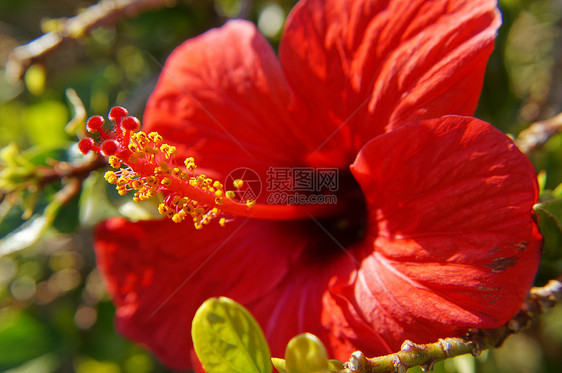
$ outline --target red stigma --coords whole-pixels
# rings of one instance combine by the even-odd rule
[[[86,154],[91,150],[93,149],[94,145],[94,143],[92,139],[88,137],[81,139],[78,144],[78,147],[82,154]]]
[[[121,125],[124,130],[132,131],[137,132],[140,128],[140,122],[136,117],[128,116],[121,121]]]
[[[99,139],[95,136],[92,138],[87,138],[80,141],[78,146],[82,153],[86,154],[90,150],[100,153],[105,156],[110,156],[115,155],[121,151],[128,151],[128,148],[132,134],[140,129],[140,121],[136,118],[132,116],[127,116],[127,110],[121,107],[115,107],[110,110],[110,119],[116,123],[106,125],[103,117],[98,115],[90,117],[87,122],[87,129],[90,134],[94,135],[99,135]]]
[[[88,132],[94,132],[99,131],[104,123],[104,118],[98,115],[94,116],[93,116],[88,120],[87,124],[87,128]]]
[[[119,124],[122,118],[128,115],[128,111],[124,108],[119,106],[114,106],[110,111],[108,117],[110,120],[114,121]]]
[[[116,153],[119,148],[119,144],[116,140],[108,139],[110,140],[105,140],[101,145],[101,151],[104,156],[110,156],[116,154]]]

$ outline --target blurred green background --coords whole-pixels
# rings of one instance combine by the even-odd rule
[[[159,65],[179,43],[233,17],[245,17],[256,23],[276,48],[284,19],[296,1],[248,0],[188,0],[123,19],[114,26],[96,29],[76,42],[68,43],[28,70],[21,82],[9,82],[3,74],[9,53],[17,46],[28,42],[55,26],[48,20],[73,16],[95,2],[63,0],[0,0],[0,148],[16,143],[0,152],[0,172],[12,163],[23,169],[40,164],[49,165],[49,159],[73,161],[79,157],[76,151],[76,129],[66,125],[75,113],[65,92],[71,87],[80,98],[88,115],[107,113],[111,106],[122,105],[141,118],[144,104],[160,72]],[[0,195],[0,238],[19,228],[24,234],[0,241],[0,372],[167,372],[148,352],[117,335],[113,327],[114,309],[103,288],[91,247],[92,228],[98,220],[121,213],[132,216],[144,213],[118,201],[97,173],[85,181],[82,193],[60,209],[55,219],[48,205],[62,185],[55,183],[40,191],[30,189],[20,193]],[[506,132],[515,135],[534,121],[549,118],[562,111],[562,0],[501,0],[500,4],[504,20],[487,72],[483,94],[476,116],[485,119]],[[436,365],[437,372],[562,372],[562,307],[558,307],[521,335],[509,338],[504,347],[476,358],[465,356]],[[562,136],[557,135],[531,157],[537,168],[547,172],[546,188],[552,189],[562,182]],[[538,285],[562,272],[561,262],[551,255],[546,255],[537,280]],[[25,221],[26,205],[36,205],[30,223]],[[44,216],[53,217],[52,224],[39,224]]]

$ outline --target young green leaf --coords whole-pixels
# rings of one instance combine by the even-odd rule
[[[332,371],[340,371],[345,369],[345,366],[343,362],[339,360],[335,359],[332,359],[328,360],[329,369]]]
[[[309,333],[303,333],[291,339],[288,344],[285,351],[286,369],[286,373],[328,373],[329,371],[328,358],[326,350],[321,341],[315,336]]]
[[[232,300],[224,297],[211,298],[204,302],[195,314],[192,324],[192,335],[195,351],[198,357],[207,373],[268,373],[272,371],[270,351],[261,328],[249,312],[239,304]]]
[[[286,362],[284,359],[276,358],[271,358],[271,361],[273,365],[278,372],[281,373],[286,373]]]
[[[562,255],[562,199],[557,199],[538,204],[533,207],[539,218],[539,227],[544,239],[543,253],[546,258],[553,259],[559,259]]]

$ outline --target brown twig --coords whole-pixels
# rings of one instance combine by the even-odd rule
[[[530,325],[530,323],[562,300],[562,275],[558,279],[552,280],[545,286],[531,289],[529,297],[520,310],[511,320],[500,328],[488,330],[475,330],[470,332],[463,338],[451,338],[441,339],[434,343],[422,345],[407,341],[402,344],[401,351],[396,353],[368,359],[360,352],[355,352],[346,364],[346,369],[341,372],[348,373],[370,373],[393,372],[401,373],[414,366],[420,366],[424,371],[431,370],[435,362],[470,353],[476,356],[483,350],[500,347],[507,337]]]
[[[0,195],[3,199],[0,203],[0,221],[5,217],[7,213],[17,202],[25,209],[22,218],[29,220],[0,240],[0,256],[25,248],[36,242],[54,221],[61,208],[69,202],[80,193],[84,179],[93,171],[106,165],[104,158],[98,155],[80,163],[71,163],[56,161],[52,161],[52,166],[39,166],[30,173],[11,185],[8,191],[0,189]],[[52,198],[41,214],[33,215],[38,196],[46,186],[57,181],[61,181],[62,187]],[[25,198],[21,197],[25,191],[29,192]]]
[[[86,35],[92,30],[102,25],[106,26],[114,24],[123,17],[131,17],[145,10],[172,5],[176,0],[101,0],[100,2],[89,7],[83,12],[74,17],[67,19],[60,19],[56,21],[57,26],[55,31],[48,32],[36,39],[24,45],[15,48],[10,55],[6,64],[5,75],[8,81],[15,82],[20,81],[27,69],[34,63],[42,59],[66,42],[79,39]]]
[[[515,141],[516,144],[522,152],[528,155],[535,150],[543,146],[550,138],[558,133],[562,132],[562,112],[554,117],[543,121],[539,121],[532,124],[526,129],[521,132]]]
[[[107,162],[105,158],[99,154],[95,154],[90,160],[84,163],[77,164],[59,161],[55,161],[52,167],[44,166],[37,169],[36,174],[38,177],[37,184],[41,187],[49,184],[58,180],[71,179],[76,179],[80,181],[84,180],[92,171],[107,166]]]
[[[27,175],[21,176],[20,180],[12,182],[12,185],[7,189],[0,189],[0,203],[4,200],[11,201],[16,200],[22,191],[32,191],[35,196],[47,186],[60,180],[64,187],[55,196],[55,200],[63,205],[70,201],[74,195],[79,193],[83,180],[87,178],[92,171],[107,166],[105,158],[97,154],[85,162],[73,163],[52,160],[50,166],[38,166]],[[23,215],[25,219],[29,218],[33,212],[34,201]],[[4,214],[0,214],[0,222],[2,218]]]

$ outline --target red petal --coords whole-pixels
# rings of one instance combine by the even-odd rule
[[[473,118],[450,116],[418,123],[414,126],[404,127],[374,139],[362,149],[351,169],[366,195],[369,211],[370,241],[363,249],[363,260],[354,285],[335,289],[334,293],[346,300],[342,306],[351,322],[358,322],[354,312],[371,327],[374,334],[381,336],[392,350],[396,350],[405,338],[418,342],[429,342],[439,337],[458,335],[468,327],[493,328],[505,323],[520,307],[532,283],[539,263],[541,238],[530,213],[537,198],[536,174],[532,165],[507,137],[489,124]]]
[[[495,34],[501,20],[494,0],[435,1],[413,0],[406,5],[403,0],[359,0],[353,1],[331,0],[303,0],[298,3],[288,18],[280,50],[280,59],[289,82],[303,107],[299,116],[305,119],[307,132],[314,133],[312,152],[308,154],[311,163],[316,164],[328,158],[346,158],[348,165],[364,144],[377,135],[395,128],[405,121],[411,123],[448,114],[472,115],[479,96],[486,62],[492,50]]]
[[[296,164],[301,148],[292,132],[297,125],[288,114],[288,108],[291,99],[290,91],[274,51],[252,23],[236,19],[219,28],[211,30],[200,36],[186,41],[171,54],[164,67],[158,83],[148,102],[144,118],[144,131],[158,131],[166,141],[177,146],[180,156],[194,156],[198,166],[212,169],[224,177],[231,171],[239,167],[259,168],[265,165]]]
[[[135,341],[148,345],[167,366],[176,369],[190,368],[191,341],[190,337],[191,321],[196,310],[207,298],[215,296],[227,296],[245,305],[252,303],[267,294],[283,280],[295,260],[299,257],[307,242],[291,229],[291,236],[286,224],[277,224],[261,221],[240,220],[230,223],[226,227],[210,226],[196,232],[190,224],[176,224],[169,221],[148,221],[133,223],[120,219],[111,219],[98,227],[95,247],[99,266],[104,276],[109,291],[117,308],[117,326],[119,331]]]

